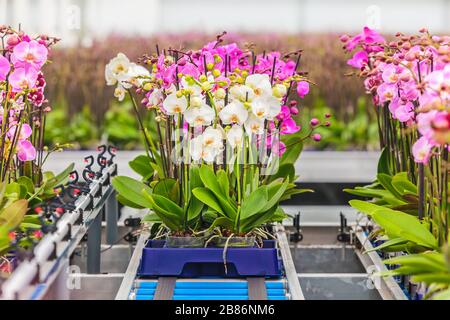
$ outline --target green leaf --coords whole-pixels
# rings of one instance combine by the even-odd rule
[[[201,188],[195,188],[192,192],[195,197],[199,200],[205,204],[210,208],[216,211],[222,215],[222,216],[226,216],[225,212],[223,210],[214,194],[208,189],[204,187],[199,187]]]
[[[157,214],[154,213],[150,213],[145,215],[142,220],[144,222],[160,223],[162,222],[160,218]]]
[[[177,204],[180,199],[180,195],[179,184],[177,180],[170,178],[165,178],[156,183],[154,187],[153,188],[153,194],[157,194],[170,199],[171,200]]]
[[[233,230],[234,226],[234,224],[232,220],[227,217],[219,217],[215,219],[209,228],[211,230],[219,226],[229,230]]]
[[[22,199],[14,202],[5,208],[0,211],[0,226],[5,228],[9,230],[12,230],[19,226],[28,210],[28,200]]]
[[[131,201],[120,194],[117,193],[116,196],[116,198],[122,205],[137,209],[144,209],[145,207],[139,205]]]
[[[227,173],[223,170],[221,169],[217,171],[217,178],[220,186],[222,190],[222,192],[227,199],[229,199],[229,179]]]
[[[389,151],[387,147],[384,147],[382,151],[378,162],[377,171],[378,174],[383,174],[392,175],[389,165]]]
[[[154,194],[151,195],[151,196],[158,207],[163,209],[163,210],[175,215],[181,218],[184,218],[184,210],[174,202],[168,198],[165,197],[160,195]]]
[[[148,198],[143,196],[143,191],[150,193],[152,192],[150,188],[145,184],[132,178],[125,176],[117,176],[112,179],[112,184],[114,188],[118,193],[121,197],[139,206],[146,208],[151,208],[151,204],[148,200]]]
[[[131,169],[143,177],[144,180],[149,180],[153,174],[154,173],[154,169],[151,165],[151,159],[146,155],[139,155],[134,159],[129,162],[129,165]]]
[[[200,177],[204,185],[210,190],[217,196],[221,196],[224,197],[225,195],[220,184],[219,185],[218,177],[215,175],[213,170],[207,165],[202,165],[199,170]]]
[[[382,173],[377,175],[377,179],[383,187],[387,190],[398,199],[402,200],[402,195],[393,187],[392,182],[392,177],[386,174],[385,174]]]
[[[376,205],[375,204],[360,200],[350,200],[349,203],[351,206],[360,212],[370,216],[371,215],[377,210],[381,209],[385,208],[384,207]]]
[[[369,252],[381,250],[394,246],[396,246],[401,244],[405,244],[409,241],[402,238],[393,238],[395,239],[391,239],[376,247],[366,251],[367,252]]]
[[[241,219],[248,218],[258,213],[262,212],[268,202],[268,192],[267,187],[268,186],[264,185],[259,188],[250,194],[249,197],[244,200],[241,209],[241,213],[240,215]]]
[[[183,217],[177,215],[159,206],[157,202],[155,201],[155,197],[161,197],[157,195],[152,195],[150,194],[146,191],[144,191],[144,195],[148,200],[151,203],[151,207],[161,220],[165,226],[169,228],[170,230],[175,231],[182,230],[183,228]]]
[[[374,211],[372,214],[373,219],[384,229],[390,238],[398,238],[400,237],[412,241],[419,245],[429,248],[437,249],[438,245],[437,240],[429,230],[415,217],[405,213],[385,208]]]
[[[16,180],[19,184],[24,186],[29,194],[33,194],[35,191],[35,187],[33,182],[30,178],[25,176],[21,176]]]
[[[283,183],[272,183],[268,185],[268,200],[264,207],[263,207],[262,211],[266,211],[278,204],[281,198],[284,194],[286,190],[289,183],[290,182],[286,179]]]
[[[395,189],[403,196],[406,194],[417,195],[418,193],[418,189],[416,185],[415,185],[410,181],[409,180],[406,172],[401,172],[397,174],[392,178],[392,184]]]
[[[219,183],[216,176],[213,171],[210,167],[206,165],[202,165],[199,171],[201,180],[204,186],[210,190],[214,194],[217,199],[224,214],[229,217],[233,219],[236,217],[237,212],[237,208],[235,203],[230,200],[227,196],[223,194],[222,188]]]
[[[191,197],[188,208],[187,212],[189,221],[192,221],[198,218],[204,206],[202,202],[195,197]]]
[[[46,181],[45,185],[45,189],[49,190],[53,190],[53,188],[62,184],[66,184],[68,182],[70,173],[74,170],[75,163],[71,163],[69,166],[56,176],[53,176],[53,174],[48,172],[44,172],[44,178],[45,176],[49,178],[51,178]]]

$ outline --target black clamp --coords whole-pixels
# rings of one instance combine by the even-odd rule
[[[300,212],[293,217],[293,225],[295,229],[295,232],[290,234],[290,241],[293,242],[297,243],[303,240],[303,234],[301,233],[300,218]]]
[[[337,240],[340,242],[350,242],[350,237],[349,228],[347,225],[347,219],[341,211],[340,213],[340,226],[339,233],[337,237]]]

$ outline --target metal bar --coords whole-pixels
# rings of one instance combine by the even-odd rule
[[[371,274],[374,272],[387,272],[388,270],[378,254],[375,251],[367,252],[368,251],[374,248],[363,231],[354,229],[356,227],[352,227],[357,238],[357,239],[366,252],[362,253],[357,248],[355,251],[361,262],[364,266],[369,274]],[[375,286],[384,300],[408,300],[405,294],[399,286],[392,277],[379,277],[379,286]]]
[[[365,273],[298,273],[297,276],[303,278],[365,278],[369,276],[369,274]]]
[[[88,230],[87,249],[87,274],[96,274],[100,273],[101,246],[101,229],[102,215],[100,212],[95,218]],[[104,208],[100,211],[104,211]]]
[[[148,238],[149,238],[149,231],[143,231],[140,236],[138,240],[134,251],[122,282],[120,287],[117,293],[115,300],[128,300],[129,295],[132,289],[135,278],[138,271],[139,266],[142,253]]]
[[[265,282],[265,278],[261,277],[249,277],[247,278],[248,286],[248,294],[249,300],[267,300],[267,291]]]
[[[118,205],[116,198],[115,197],[116,193],[114,190],[109,196],[107,200],[105,205],[106,233],[106,243],[112,245],[117,241],[118,235],[118,228],[117,223],[119,214]]]
[[[176,283],[177,278],[175,277],[160,277],[159,279],[158,277],[158,282],[154,296],[154,300],[172,300],[173,298],[174,290]]]
[[[289,245],[283,225],[277,224],[275,228],[276,233],[281,254],[288,284],[289,291],[293,300],[305,300],[297,275],[297,273],[294,265],[289,246]]]

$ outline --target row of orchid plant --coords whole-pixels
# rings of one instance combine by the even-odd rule
[[[1,272],[10,270],[11,262],[10,249],[30,246],[30,239],[38,240],[43,234],[40,230],[43,220],[38,219],[37,215],[29,209],[44,200],[55,196],[54,187],[66,181],[71,167],[62,175],[56,176],[50,172],[42,172],[42,167],[48,155],[53,151],[60,150],[62,146],[58,145],[52,151],[44,147],[44,132],[46,114],[50,111],[44,92],[46,84],[42,68],[48,61],[48,54],[51,47],[59,40],[45,36],[32,37],[21,31],[17,31],[10,27],[0,26],[0,39],[1,43],[0,52],[0,262]]]
[[[383,244],[376,248],[391,252],[401,252],[402,254],[386,261],[388,265],[400,265],[389,274],[400,275],[413,275],[413,281],[427,285],[427,296],[438,298],[450,298],[450,264],[448,247],[450,226],[449,187],[448,177],[450,168],[448,158],[450,139],[450,36],[433,36],[425,29],[420,30],[419,34],[410,36],[398,33],[393,41],[388,41],[377,32],[366,27],[361,34],[351,37],[344,34],[341,39],[347,52],[356,51],[348,64],[358,69],[358,74],[363,78],[365,87],[372,96],[378,117],[380,144],[383,149],[378,168],[377,182],[369,186],[348,190],[352,194],[373,198],[375,201],[369,203],[352,199],[351,205],[372,218],[381,228]]]
[[[293,118],[299,113],[296,101],[289,100],[290,93],[294,91],[303,98],[309,91],[310,82],[304,73],[298,72],[301,50],[283,56],[278,52],[256,53],[249,48],[242,48],[234,43],[224,45],[222,35],[197,51],[185,51],[171,48],[162,50],[156,46],[156,54],[144,56],[141,61],[148,69],[129,61],[121,52],[106,65],[105,74],[107,85],[116,85],[115,96],[122,100],[127,93],[131,98],[145,139],[147,154],[130,162],[130,166],[143,176],[143,181],[139,182],[127,177],[116,177],[113,181],[120,201],[127,205],[151,209],[153,214],[146,216],[146,221],[157,222],[161,235],[168,229],[171,236],[182,237],[202,236],[207,232],[214,232],[217,236],[224,237],[257,235],[266,236],[262,226],[268,223],[281,220],[286,216],[278,205],[280,201],[302,191],[295,189],[295,172],[293,164],[300,154],[303,140],[307,139],[320,140],[320,135],[314,132],[317,127],[329,125],[329,115],[324,115],[323,121],[312,119],[306,133],[301,133],[302,129]],[[139,108],[135,100],[135,94],[140,95],[145,109],[153,114],[156,128],[149,128],[142,120]]]

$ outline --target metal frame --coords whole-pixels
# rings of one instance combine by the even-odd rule
[[[282,258],[288,285],[289,292],[292,300],[305,300],[299,281],[293,260],[292,258],[288,240],[287,239],[285,230],[282,225],[278,224],[275,227],[276,234]]]
[[[129,264],[126,271],[124,278],[118,291],[115,300],[128,300],[128,298],[133,286],[139,266],[143,250],[150,235],[150,234],[146,229],[141,234],[138,240]]]
[[[101,177],[92,181],[89,186],[89,193],[81,196],[76,201],[74,210],[65,213],[57,223],[57,228],[55,232],[45,235],[33,250],[33,259],[26,261],[22,261],[17,268],[3,284],[1,288],[2,295],[0,299],[43,299],[54,284],[62,285],[58,279],[63,279],[64,267],[68,265],[70,257],[87,232],[88,234],[88,250],[87,269],[93,273],[100,271],[101,222],[102,216],[106,203],[115,201],[113,189],[109,184],[104,186],[117,171],[117,164],[112,164],[103,170]],[[112,224],[106,228],[112,230],[117,228],[117,222],[114,226],[114,219],[110,219],[106,222]],[[70,231],[70,239],[65,238]],[[100,193],[101,197],[95,197]]]
[[[372,245],[365,233],[361,229],[354,225],[352,228],[357,241],[361,244],[361,248],[366,252],[362,252],[356,246],[355,251],[359,258],[361,262],[367,271],[369,275],[371,274],[370,267],[375,266],[377,272],[387,272],[388,270],[378,254],[374,251],[368,252],[367,251],[374,249]],[[398,284],[391,276],[383,277],[380,276],[380,286],[381,287],[377,288],[383,300],[409,300]]]

